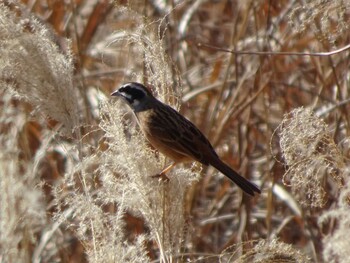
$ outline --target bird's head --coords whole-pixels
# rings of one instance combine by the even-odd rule
[[[143,85],[139,83],[135,82],[131,82],[123,85],[117,90],[112,93],[111,96],[118,96],[124,99],[134,112],[144,111],[145,110],[149,108],[150,104],[150,102],[154,101],[155,99],[151,92]]]

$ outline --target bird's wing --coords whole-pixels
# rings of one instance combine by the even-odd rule
[[[153,114],[149,121],[153,122],[148,126],[153,128],[151,132],[154,137],[162,143],[168,145],[172,150],[189,157],[204,164],[208,164],[205,157],[209,154],[217,156],[211,144],[196,126],[176,111],[167,105],[164,104],[156,110],[161,112],[161,114]]]

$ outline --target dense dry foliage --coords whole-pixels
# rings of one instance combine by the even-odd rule
[[[349,109],[349,26],[350,4],[346,1],[262,1],[136,1],[78,0],[56,1],[47,0],[21,1],[0,1],[0,262],[348,262],[350,223],[349,141],[347,132],[350,128]],[[196,164],[178,166],[169,173],[170,182],[163,182],[153,178],[169,161],[146,143],[128,107],[108,95],[126,81],[137,81],[148,84],[158,98],[178,109],[206,134],[223,160],[261,188],[262,194],[253,198],[243,195],[239,189],[214,169]]]

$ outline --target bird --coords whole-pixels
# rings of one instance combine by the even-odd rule
[[[169,166],[162,170],[159,176],[167,179],[166,175],[176,164],[196,161],[206,166],[212,166],[226,176],[243,190],[248,195],[253,196],[257,193],[261,194],[261,190],[254,184],[247,180],[221,160],[209,141],[196,126],[177,111],[170,106],[157,99],[151,92],[151,91],[142,84],[137,82],[130,82],[124,84],[115,91],[111,93],[111,96],[116,96],[122,98],[131,109],[136,117],[139,126],[142,132],[150,144],[157,150],[173,161]]]

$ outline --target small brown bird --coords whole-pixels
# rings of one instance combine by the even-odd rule
[[[159,175],[166,178],[165,174],[177,164],[179,163],[197,161],[205,165],[211,165],[217,169],[229,178],[240,187],[243,191],[252,196],[256,193],[261,193],[260,189],[255,185],[244,178],[222,161],[220,159],[208,140],[195,125],[184,117],[178,112],[169,106],[156,99],[144,85],[134,82],[125,84],[110,95],[115,96],[119,96],[124,99],[134,112],[140,127],[150,144],[166,156],[174,161],[171,165],[165,168]]]

